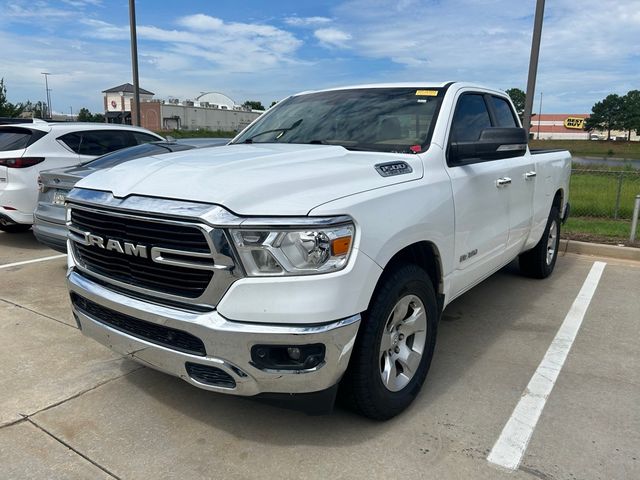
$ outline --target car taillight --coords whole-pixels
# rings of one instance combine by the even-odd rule
[[[4,166],[10,168],[25,168],[33,166],[42,162],[46,159],[42,157],[22,157],[20,158],[10,158],[0,159],[0,166]]]

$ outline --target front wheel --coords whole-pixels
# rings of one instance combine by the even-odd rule
[[[348,403],[358,412],[372,419],[386,420],[402,412],[417,397],[428,371],[435,346],[438,311],[435,293],[431,282],[425,271],[415,265],[407,264],[396,268],[383,278],[363,319],[348,371],[340,386]]]
[[[560,213],[558,207],[554,205],[551,210],[544,233],[541,239],[535,247],[519,256],[519,264],[521,272],[525,275],[534,278],[542,279],[548,277],[553,272],[557,258],[560,238]]]

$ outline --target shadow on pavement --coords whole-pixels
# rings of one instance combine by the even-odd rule
[[[44,250],[53,251],[38,242],[33,233],[32,230],[26,232],[14,233],[8,233],[0,231],[0,247],[5,248],[15,248],[31,250]]]

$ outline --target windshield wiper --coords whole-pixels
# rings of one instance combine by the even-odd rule
[[[277,137],[276,135],[276,140],[282,137],[285,133],[294,129],[300,125],[303,121],[303,119],[300,119],[295,122],[289,127],[285,127],[274,129],[264,131],[256,134],[246,139],[243,143],[253,143],[253,139],[260,136],[270,133],[281,132]]]

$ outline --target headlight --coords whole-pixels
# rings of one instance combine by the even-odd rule
[[[232,229],[231,235],[247,274],[251,276],[278,276],[326,273],[340,270],[346,266],[352,248],[355,228],[352,223],[329,227],[318,227],[270,228]]]

